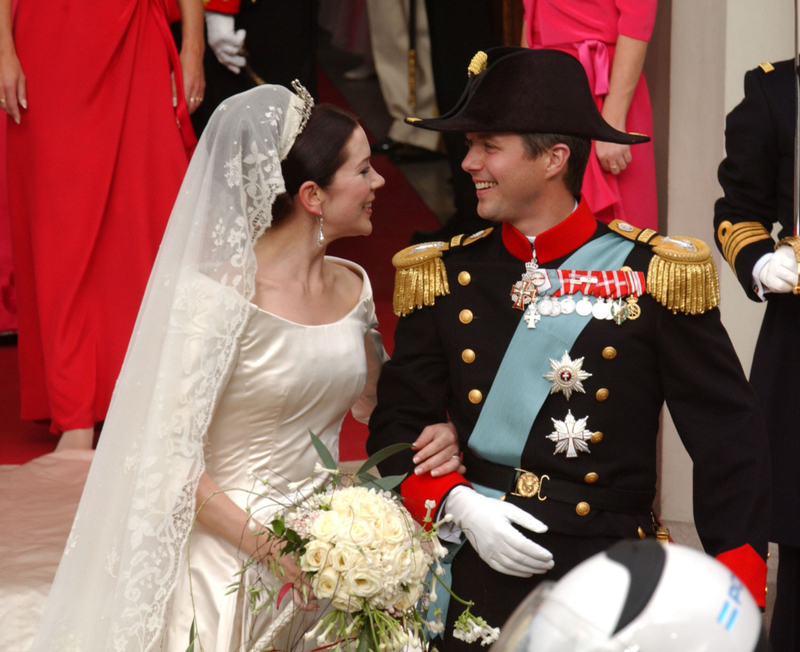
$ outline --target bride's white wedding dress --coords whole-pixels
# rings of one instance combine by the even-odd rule
[[[249,506],[255,519],[266,524],[291,493],[287,483],[311,476],[319,459],[308,435],[311,429],[337,458],[339,431],[345,415],[352,406],[354,417],[365,422],[374,406],[377,377],[386,355],[377,331],[371,287],[365,271],[351,262],[330,257],[326,260],[346,266],[364,279],[361,294],[355,307],[343,318],[327,325],[300,325],[253,307],[249,322],[242,336],[236,362],[209,429],[205,450],[206,472],[223,489],[235,489],[226,494],[243,509]],[[204,652],[248,652],[275,616],[275,609],[252,616],[250,602],[244,590],[225,595],[247,556],[196,522],[189,543],[191,570],[191,595],[187,568],[182,569],[166,617],[168,632],[166,651],[186,652],[194,614]],[[302,616],[297,616],[273,644],[276,649],[299,650],[304,648]],[[275,586],[281,586],[262,565],[258,573]],[[251,584],[255,570],[246,572],[243,585]],[[311,640],[304,645],[309,650],[318,646]],[[281,606],[286,609],[292,598],[288,595]],[[321,614],[312,612],[310,618],[315,619]],[[248,529],[241,536],[251,536]]]

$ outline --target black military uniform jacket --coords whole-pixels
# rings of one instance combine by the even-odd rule
[[[780,223],[779,237],[792,235],[795,116],[795,70],[792,60],[771,64],[766,63],[745,75],[745,98],[726,118],[726,157],[720,165],[718,176],[725,195],[715,205],[715,232],[717,244],[750,298],[760,302],[753,286],[752,269],[762,256],[773,251],[776,242],[770,234],[775,223]],[[798,325],[800,321],[800,296],[766,293],[767,308],[755,351],[750,380],[759,398],[771,444],[773,485],[773,514],[770,540],[792,546],[800,546],[800,482],[798,475],[800,460],[800,438],[797,434],[797,425],[800,421],[800,390]]]
[[[766,566],[769,501],[769,464],[765,434],[755,399],[715,308],[694,315],[668,309],[647,294],[640,297],[641,317],[621,323],[591,319],[568,352],[572,360],[583,358],[583,370],[593,375],[582,382],[586,393],[552,394],[544,402],[532,426],[522,456],[522,469],[566,485],[566,491],[548,493],[549,481],[542,483],[544,499],[513,497],[515,471],[505,473],[494,487],[508,493],[506,498],[543,521],[552,533],[593,537],[634,538],[654,533],[650,509],[656,486],[656,444],[661,409],[665,400],[694,465],[695,521],[705,549],[735,569],[763,605]],[[378,387],[378,404],[370,421],[369,453],[395,442],[413,442],[426,425],[453,420],[465,454],[466,478],[487,485],[484,468],[480,479],[472,476],[481,462],[469,454],[469,438],[523,312],[513,308],[509,290],[526,269],[523,260],[511,252],[530,246],[520,233],[506,224],[483,237],[443,252],[450,293],[400,319],[396,332],[393,359],[384,366]],[[560,224],[536,238],[536,252],[541,267],[554,269],[583,244],[609,233],[582,202],[578,210]],[[546,437],[554,431],[553,419],[564,420],[570,410],[575,419],[588,417],[587,428],[593,432],[588,452],[571,459],[555,453],[555,444]],[[442,498],[450,488],[465,481],[455,473],[439,479],[411,476],[402,486],[403,494],[411,499]],[[654,256],[650,245],[634,246],[624,265],[646,273]],[[383,475],[413,471],[410,454],[395,456],[380,465]],[[659,236],[626,226],[629,235],[646,242]],[[564,348],[547,352],[550,359],[559,360],[565,352]],[[592,504],[597,494],[603,510]]]

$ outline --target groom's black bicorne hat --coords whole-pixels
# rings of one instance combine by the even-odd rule
[[[497,47],[475,55],[468,69],[469,79],[467,86],[459,101],[453,109],[441,117],[432,119],[406,118],[408,124],[429,130],[453,132],[474,132],[547,133],[576,136],[589,139],[631,145],[650,141],[647,135],[620,132],[609,125],[602,117],[596,106],[583,65],[574,57],[561,51],[543,49],[535,50],[518,47]]]

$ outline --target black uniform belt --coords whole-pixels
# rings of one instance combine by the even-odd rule
[[[518,480],[527,480],[526,486],[530,491],[530,497],[542,500],[551,499],[558,502],[570,503],[574,505],[580,502],[586,502],[596,509],[628,514],[643,515],[650,514],[655,496],[655,488],[651,491],[637,491],[612,489],[545,476],[540,477],[526,471],[521,473],[516,469],[491,462],[476,456],[468,450],[464,451],[463,462],[467,469],[465,477],[472,482],[507,493],[513,493],[519,489]],[[521,492],[515,495],[529,495]]]

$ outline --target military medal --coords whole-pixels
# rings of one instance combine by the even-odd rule
[[[537,309],[540,314],[544,316],[548,316],[552,314],[554,303],[551,299],[546,297],[537,304]]]
[[[573,416],[569,410],[566,418],[562,421],[551,419],[554,425],[555,431],[546,437],[556,443],[554,454],[566,453],[566,458],[574,458],[578,457],[578,452],[583,452],[590,453],[587,441],[592,437],[592,432],[586,429],[586,424],[589,416],[576,420]]]
[[[536,325],[541,319],[541,315],[539,312],[537,307],[538,297],[535,297],[533,301],[529,305],[523,317],[525,320],[529,329],[535,329]]]
[[[613,320],[617,325],[621,325],[628,317],[629,308],[629,304],[620,298],[611,304],[611,315]]]
[[[628,306],[627,319],[634,320],[638,319],[641,314],[641,308],[638,304],[638,300],[636,296],[631,295],[626,298]]]
[[[551,371],[544,375],[544,378],[552,383],[550,391],[551,395],[559,391],[563,393],[568,401],[573,391],[583,393],[585,392],[582,382],[593,375],[585,371],[582,368],[584,358],[582,357],[572,361],[566,350],[560,362],[550,358]]]
[[[562,307],[561,303],[557,300],[555,300],[551,303],[553,303],[552,309],[550,315],[550,316],[555,317],[559,316],[562,312]]]
[[[591,315],[593,311],[593,307],[591,302],[588,296],[584,295],[577,303],[575,309],[578,315],[583,316],[587,316]]]
[[[561,300],[560,304],[562,313],[568,315],[575,311],[576,305],[574,300],[571,296],[567,296]]]
[[[523,274],[520,281],[517,281],[512,287],[510,294],[515,309],[525,310],[526,306],[536,297],[551,287],[551,283],[546,270],[539,269],[534,251],[531,261],[525,263],[526,270]]]
[[[610,308],[608,304],[606,304],[602,297],[597,297],[596,301],[592,309],[592,314],[594,318],[599,320],[603,320],[607,319],[610,313]]]

